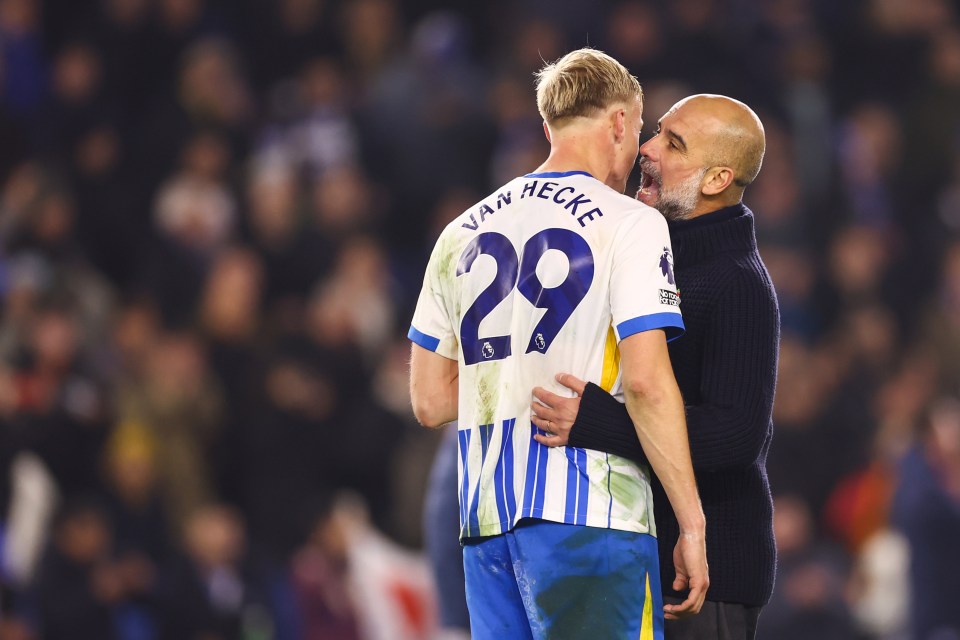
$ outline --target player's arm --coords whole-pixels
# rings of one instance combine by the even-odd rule
[[[436,428],[456,419],[458,411],[458,362],[413,343],[411,349],[410,382],[410,393],[414,414],[419,423],[426,427]]]
[[[698,613],[702,606],[709,583],[705,543],[705,519],[701,505],[691,462],[682,398],[672,370],[664,330],[655,329],[635,333],[620,341],[622,380],[626,406],[646,456],[664,488],[680,527],[680,536],[674,552],[676,575],[673,585],[674,590],[690,589],[688,598],[680,606],[664,608],[669,617]]]
[[[711,346],[705,353],[701,369],[700,401],[685,407],[693,466],[699,473],[745,468],[755,463],[765,444],[774,395],[779,335],[779,316],[772,288],[749,272],[739,272],[730,278],[710,314],[711,319],[703,340]],[[576,392],[578,397],[566,398],[538,390],[534,393],[541,401],[539,412],[551,428],[540,427],[558,434],[555,438],[537,437],[546,446],[568,445],[612,453],[640,462],[644,461],[638,443],[628,440],[634,434],[633,423],[625,407],[594,384],[587,384],[566,373],[557,380]],[[737,372],[735,383],[731,383],[730,372]]]

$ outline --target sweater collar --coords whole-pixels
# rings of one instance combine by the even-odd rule
[[[757,247],[755,235],[753,214],[743,203],[739,203],[689,220],[669,223],[670,235],[676,263],[680,268],[711,257],[717,254],[732,251],[756,251]]]

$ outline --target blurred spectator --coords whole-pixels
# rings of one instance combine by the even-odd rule
[[[264,262],[264,302],[270,304],[280,301],[302,300],[314,284],[326,273],[333,261],[334,245],[315,228],[307,225],[303,219],[303,196],[295,170],[285,163],[266,163],[255,165],[248,186],[249,223],[252,243]]]
[[[132,177],[126,162],[126,149],[116,127],[109,123],[97,123],[82,131],[71,150],[71,173],[75,187],[77,218],[76,230],[78,242],[84,254],[97,269],[122,290],[127,291],[133,287],[139,266],[137,246],[143,242],[146,231],[145,221],[129,214],[135,205],[136,191],[131,187]]]
[[[109,640],[117,637],[114,627],[114,615],[123,602],[141,591],[146,577],[141,564],[135,561],[114,561],[111,556],[111,542],[112,534],[109,523],[102,509],[93,502],[69,502],[55,523],[53,540],[37,579],[37,591],[39,622],[42,637],[51,640],[84,638]]]
[[[160,488],[173,530],[177,532],[191,512],[217,497],[214,481],[215,471],[208,463],[215,448],[220,431],[223,402],[220,388],[208,370],[202,347],[195,336],[186,333],[161,335],[150,349],[142,379],[132,380],[118,391],[120,424],[129,423],[144,425],[156,445],[157,466],[160,471]]]
[[[783,332],[793,334],[808,343],[814,340],[822,329],[823,323],[813,303],[813,293],[816,276],[811,256],[805,251],[773,244],[767,245],[761,243],[760,250],[772,278],[777,284],[777,292],[781,318],[781,328]]]
[[[245,37],[250,43],[249,65],[259,89],[264,90],[300,72],[307,61],[321,54],[325,55],[335,52],[340,44],[333,21],[335,5],[328,0],[280,0],[251,8],[245,28],[250,31]],[[281,41],[284,46],[276,46]]]
[[[824,232],[815,228],[818,221],[817,213],[812,221],[802,207],[801,194],[806,195],[798,179],[802,174],[798,173],[793,145],[797,139],[791,137],[776,118],[766,118],[765,130],[768,146],[763,161],[763,169],[751,187],[751,200],[764,214],[757,222],[758,241],[764,244],[771,243],[799,250],[806,248],[815,235]]]
[[[439,621],[441,627],[451,640],[458,637],[469,639],[470,622],[465,591],[465,580],[459,536],[453,536],[449,533],[458,527],[459,496],[456,485],[447,481],[456,474],[454,467],[458,464],[457,441],[457,429],[450,427],[445,430],[431,467],[429,482],[425,499],[423,528],[424,544],[430,563],[437,589]]]
[[[947,249],[941,269],[940,281],[935,294],[929,302],[922,326],[923,341],[929,346],[930,351],[936,359],[941,370],[943,388],[953,393],[960,391],[960,242],[954,240]]]
[[[839,138],[839,157],[842,182],[852,221],[880,229],[891,226],[895,221],[894,212],[900,208],[901,193],[896,190],[897,184],[894,178],[898,175],[901,141],[895,115],[892,110],[882,105],[867,104],[858,106],[843,125]]]
[[[437,630],[436,615],[436,598],[425,559],[403,549],[377,531],[371,524],[362,502],[349,494],[342,494],[336,501],[332,510],[327,528],[327,554],[346,554],[348,592],[361,627],[361,637],[370,640],[410,640],[433,637]],[[347,543],[336,551],[337,543]]]
[[[163,97],[152,104],[153,110],[138,131],[138,170],[147,189],[151,190],[161,182],[174,163],[176,157],[198,131],[210,131],[216,133],[225,155],[218,170],[221,174],[228,169],[233,158],[246,152],[249,146],[250,134],[248,129],[253,107],[248,87],[240,68],[235,49],[228,41],[211,37],[197,41],[184,54],[176,87],[162,93]],[[166,0],[170,4],[198,5],[204,0]],[[170,61],[160,63],[165,69],[170,68]]]
[[[779,496],[774,501],[774,522],[778,553],[778,584],[773,597],[760,618],[757,634],[758,640],[786,640],[814,638],[826,640],[848,640],[857,636],[844,594],[849,568],[842,552],[816,542],[810,513],[804,502],[796,497]]]
[[[341,6],[340,20],[343,43],[343,52],[350,74],[358,80],[361,87],[367,88],[379,75],[400,45],[401,32],[400,18],[395,0],[357,0]]]
[[[187,638],[219,640],[247,637],[271,637],[274,627],[267,589],[248,561],[246,555],[246,531],[238,514],[222,506],[212,505],[199,508],[191,514],[184,524],[183,542],[184,556],[170,568],[160,595],[161,622],[159,640],[181,640]]]
[[[787,78],[784,89],[784,99],[794,146],[794,156],[797,169],[796,179],[800,182],[800,202],[809,209],[826,207],[833,183],[833,105],[829,90],[829,76],[832,64],[832,53],[828,44],[812,32],[807,32],[800,36],[791,38],[786,42],[782,63]],[[769,172],[769,154],[765,160],[764,174]]]
[[[359,151],[358,133],[350,113],[350,87],[337,61],[332,58],[315,58],[305,65],[296,82],[278,85],[274,105],[275,116],[280,122],[268,132],[265,147],[260,153],[273,161],[292,165],[305,175],[318,176],[327,170],[355,164]]]
[[[25,160],[27,155],[28,147],[26,132],[19,126],[19,122],[9,107],[3,96],[5,89],[5,61],[2,49],[0,49],[0,148],[4,148],[4,153],[0,157],[0,183],[5,182],[13,168]]]
[[[909,548],[903,535],[889,528],[882,528],[870,537],[857,555],[851,588],[852,611],[855,617],[857,626],[863,636],[885,640],[904,640],[910,637],[907,628],[911,587],[908,575],[910,556]]]
[[[369,454],[383,465],[377,473],[354,474],[353,486],[357,487],[369,505],[372,521],[379,528],[391,534],[394,539],[411,547],[420,548],[423,544],[422,516],[429,471],[442,433],[423,429],[411,419],[408,394],[405,385],[409,378],[409,348],[405,340],[400,339],[386,345],[378,366],[373,376],[369,402],[360,404],[355,418],[359,428],[350,436],[358,441],[377,442],[377,447],[368,447]],[[390,487],[389,491],[383,491],[384,486]]]
[[[12,424],[17,442],[20,446],[33,451],[42,459],[55,479],[61,493],[70,496],[93,491],[97,487],[96,464],[105,436],[109,410],[102,385],[86,366],[81,354],[79,318],[69,306],[52,303],[37,309],[31,317],[26,347],[19,355],[19,364],[14,375],[18,393],[17,413]]]
[[[369,360],[379,357],[391,336],[390,332],[395,325],[393,315],[393,303],[391,297],[391,281],[384,248],[371,238],[355,238],[344,245],[331,276],[321,284],[315,294],[314,308],[326,318],[323,322],[336,325],[348,341],[358,346]]]
[[[70,153],[84,131],[100,121],[109,119],[102,89],[102,64],[98,50],[88,43],[78,41],[65,46],[56,56],[53,62],[51,82],[51,94],[39,115],[41,124],[38,128],[41,137],[37,142],[37,148],[49,159],[62,165],[70,160]]]
[[[504,184],[516,176],[525,174],[533,170],[548,152],[548,143],[540,128],[540,117],[527,96],[527,85],[522,79],[511,76],[503,76],[494,84],[491,94],[491,108],[496,119],[498,138],[489,171],[491,181]],[[446,210],[443,226],[480,199],[479,193],[474,190],[468,190],[476,196],[463,207],[455,211],[446,203],[441,200],[436,206]],[[434,240],[442,229],[435,219],[434,226],[424,239],[424,244],[428,244]],[[459,190],[467,190],[464,186],[456,185]]]
[[[338,513],[331,503],[319,511],[312,523],[307,540],[292,559],[292,581],[301,621],[301,639],[306,640],[361,640],[360,626],[349,580],[348,550],[350,530],[345,524],[343,515]]]
[[[240,416],[230,444],[234,458],[230,467],[232,481],[239,501],[248,517],[251,535],[267,556],[277,561],[285,561],[302,535],[299,520],[315,495],[323,495],[333,488],[344,452],[330,445],[337,430],[342,423],[338,418],[343,415],[342,400],[337,396],[333,373],[315,368],[304,355],[295,352],[276,357],[267,364],[250,411]]]
[[[27,120],[46,95],[48,79],[40,25],[40,0],[3,0],[0,4],[0,55],[3,61],[3,72],[0,77],[3,81],[3,100],[13,114]]]
[[[203,282],[217,252],[225,246],[233,233],[236,220],[236,203],[232,194],[223,182],[228,160],[228,151],[222,139],[213,133],[195,136],[184,149],[181,172],[165,184],[158,193],[155,209],[155,221],[161,237],[148,276],[147,284],[159,300],[161,308],[168,323],[181,326],[193,316]]]
[[[380,213],[378,206],[376,186],[370,183],[366,175],[357,167],[346,166],[325,172],[315,180],[312,196],[313,224],[326,240],[335,246],[343,244],[353,236],[362,233],[370,233],[378,228]]]
[[[106,447],[104,463],[105,487],[105,507],[109,514],[114,527],[114,547],[119,556],[133,558],[149,567],[153,573],[168,559],[169,551],[168,535],[170,528],[159,492],[156,463],[156,444],[152,436],[142,424],[124,423],[115,429]]]
[[[960,31],[955,23],[950,26],[944,25],[934,31],[921,75],[924,83],[918,92],[911,94],[906,115],[900,122],[903,128],[904,156],[909,157],[918,152],[927,160],[920,167],[913,163],[904,163],[901,178],[910,190],[911,198],[929,199],[949,176],[956,161],[956,143],[952,136],[943,133],[955,131],[960,122],[957,114],[960,107]],[[931,239],[931,229],[922,224],[910,231],[925,239]]]
[[[96,17],[94,30],[104,66],[104,80],[107,92],[122,110],[121,123],[126,123],[136,113],[147,105],[148,100],[160,94],[166,87],[159,86],[152,75],[145,72],[151,44],[148,34],[151,3],[147,0],[101,0],[102,9]]]
[[[153,3],[154,9],[152,28],[148,34],[149,52],[145,67],[151,74],[159,95],[169,92],[175,88],[174,77],[174,70],[182,55],[204,31],[208,0],[157,0]]]
[[[955,543],[960,535],[960,404],[953,396],[941,399],[932,406],[919,434],[918,441],[903,460],[893,513],[894,521],[906,537],[910,547],[911,635],[918,640],[957,637],[960,633],[960,612],[953,602],[951,595],[960,592],[960,574],[955,570],[960,564],[960,551]]]

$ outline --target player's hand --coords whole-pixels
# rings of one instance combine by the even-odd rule
[[[665,619],[674,620],[694,615],[700,612],[709,586],[709,578],[704,535],[702,531],[694,533],[681,533],[674,551],[674,562],[676,573],[672,586],[675,591],[689,589],[689,593],[685,601],[677,605],[664,605]]]
[[[540,402],[532,402],[532,424],[551,435],[534,434],[534,438],[541,444],[553,447],[567,445],[570,432],[579,410],[581,396],[587,383],[570,374],[561,373],[556,376],[557,382],[571,390],[577,395],[572,398],[560,396],[537,386],[533,391],[533,396]]]

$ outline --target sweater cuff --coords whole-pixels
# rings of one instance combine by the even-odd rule
[[[644,464],[648,462],[641,446],[632,421],[624,404],[618,401],[594,383],[588,383],[582,396],[578,414],[572,427],[568,439],[569,446],[595,450],[620,456]]]

